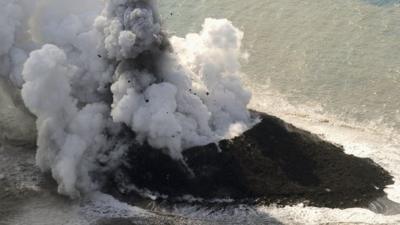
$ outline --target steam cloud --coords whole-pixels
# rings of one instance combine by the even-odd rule
[[[168,38],[162,29],[161,21],[154,0],[109,0],[104,3],[94,0],[77,1],[49,0],[26,1],[10,0],[0,0],[0,71],[18,87],[22,87],[22,97],[27,107],[37,118],[38,139],[37,164],[44,171],[50,171],[59,184],[59,192],[74,198],[97,187],[90,175],[98,167],[96,161],[111,165],[116,163],[127,147],[117,146],[106,158],[103,153],[110,150],[113,140],[112,136],[119,132],[123,124],[136,133],[138,142],[148,142],[151,146],[165,150],[175,159],[182,160],[182,150],[194,146],[201,145],[236,136],[251,126],[253,122],[247,109],[251,95],[241,86],[240,75],[241,41],[244,35],[227,20],[206,19],[200,32],[181,37]]]

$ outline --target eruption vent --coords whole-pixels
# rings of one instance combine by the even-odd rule
[[[116,165],[127,148],[117,140],[123,126],[128,127],[135,133],[136,140],[168,152],[173,159],[182,160],[182,150],[193,146],[202,145],[238,135],[252,125],[247,107],[251,94],[243,89],[240,79],[241,40],[244,34],[227,20],[206,19],[200,32],[181,37],[166,38],[155,4],[152,0],[109,0],[104,3],[92,0],[68,2],[68,8],[63,0],[45,1],[26,1],[0,0],[0,11],[6,7],[11,9],[1,14],[0,31],[0,54],[3,74],[7,74],[16,86],[22,86],[22,96],[27,107],[37,118],[38,140],[37,163],[43,171],[50,171],[59,184],[59,192],[75,198],[98,187],[90,174],[98,169],[99,161],[109,169]]]

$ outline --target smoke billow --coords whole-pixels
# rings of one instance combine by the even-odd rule
[[[164,150],[177,160],[182,160],[182,150],[193,146],[202,145],[238,135],[253,124],[247,109],[251,94],[242,88],[240,66],[242,32],[225,19],[206,19],[200,32],[181,37],[168,37],[163,31],[155,2],[151,0],[109,0],[102,3],[92,0],[79,1],[43,0],[32,1],[0,0],[0,51],[1,73],[9,76],[16,86],[22,86],[22,97],[27,107],[37,118],[38,139],[37,164],[44,171],[50,171],[59,184],[59,192],[74,198],[97,187],[90,174],[99,168],[96,163],[100,158],[103,164],[114,165],[127,148],[123,146],[115,147],[115,137],[123,125],[129,127],[136,135],[136,141]],[[105,155],[106,151],[114,153]]]

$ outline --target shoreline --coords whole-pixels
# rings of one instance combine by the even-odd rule
[[[40,206],[45,208],[37,208],[31,209],[34,212],[41,213],[43,210],[51,212],[53,216],[59,216],[64,215],[58,221],[62,221],[70,215],[75,215],[78,219],[79,205],[84,203],[75,202],[67,200],[56,193],[56,185],[52,183],[52,179],[39,173],[38,175],[40,181],[49,184],[44,186],[34,182],[26,188],[28,188],[26,201],[21,202],[17,201],[10,201],[8,206],[3,205],[5,209],[12,209],[15,218],[10,219],[11,224],[15,224],[16,221],[21,220],[21,217],[25,219],[34,215],[26,209],[25,203],[29,205],[37,205],[39,200],[41,201],[47,201],[48,198],[52,203],[44,203]],[[313,218],[306,218],[299,220],[290,216],[289,214],[297,215],[299,213],[304,213],[318,211],[329,213],[335,213],[338,209],[317,208],[295,205],[292,206],[288,205],[277,205],[272,204],[269,206],[266,205],[262,206],[257,206],[257,211],[266,211],[268,216],[271,212],[270,218],[277,218],[277,221],[281,220],[290,222],[284,222],[291,224],[294,222],[298,223],[304,220],[310,220]],[[7,154],[11,154],[12,157],[9,157],[8,162],[18,161],[23,164],[23,159],[27,160],[28,164],[22,171],[21,177],[10,177],[10,179],[15,179],[17,185],[21,185],[26,182],[25,178],[29,178],[27,172],[32,171],[36,168],[34,164],[34,152],[19,145],[19,150],[9,149]],[[167,208],[176,206],[179,207],[179,204],[172,204],[167,202],[163,204],[160,204],[155,201],[148,200],[147,202],[142,202],[143,206],[138,202],[131,204],[148,210],[153,213],[157,204],[162,212],[158,217],[153,220],[147,220],[148,222],[155,221],[164,221],[164,217],[170,214],[172,215],[183,216],[182,218],[187,218],[186,221],[190,221],[195,214],[186,216],[173,211],[165,215]],[[91,224],[111,224],[118,220],[122,224],[135,224],[135,218],[130,218],[111,219],[106,216],[102,219],[100,217],[95,220],[100,222],[99,223],[95,222]],[[374,215],[378,218],[386,218],[385,221],[399,221],[394,217],[381,215],[372,213],[368,210],[364,212],[354,208],[350,208],[343,211],[343,213],[349,212],[349,213],[354,211],[357,215],[367,213],[369,216]],[[207,205],[197,204],[197,210],[209,210],[218,214],[218,212],[223,213],[227,209],[219,208],[221,209],[209,208],[210,204]],[[364,221],[360,219],[350,219],[351,217],[345,221]],[[180,222],[184,225],[183,219],[178,219],[174,222]],[[181,210],[185,211],[186,206],[181,204]],[[7,167],[12,170],[12,166],[2,165]],[[7,177],[8,172],[2,172]],[[40,200],[42,197],[37,198],[37,196],[41,196],[45,198]],[[51,210],[46,208],[51,206]],[[337,221],[342,221],[338,217]],[[42,219],[47,221],[46,217]],[[360,223],[364,225],[369,223]],[[0,224],[4,221],[0,220]],[[283,224],[279,222],[275,224]],[[344,219],[342,224],[345,224]],[[389,224],[396,224],[394,223],[386,223]],[[217,205],[215,202],[213,205]],[[143,221],[147,221],[144,218]],[[0,153],[3,155],[4,152]],[[312,224],[310,223],[304,223],[307,224]],[[311,223],[314,224],[319,224],[317,223]],[[240,204],[236,206],[237,208]]]
[[[127,156],[128,160],[124,164],[129,166],[122,166],[111,176],[116,178],[111,186],[115,184],[118,190],[123,190],[120,196],[139,195],[138,190],[143,189],[169,196],[169,201],[186,195],[208,199],[234,199],[236,203],[258,204],[265,205],[273,204],[284,205],[293,205],[301,203],[312,206],[335,208],[367,207],[374,200],[385,196],[384,189],[387,185],[393,184],[392,178],[387,171],[371,160],[358,158],[354,156],[345,154],[343,148],[323,140],[316,135],[293,126],[276,117],[261,113],[262,122],[240,136],[230,141],[221,141],[218,146],[214,144],[189,149],[184,152],[186,163],[197,176],[193,179],[187,175],[183,166],[175,162],[160,151],[153,149],[149,145],[139,146],[133,145]],[[131,190],[125,187],[135,183],[135,188]]]

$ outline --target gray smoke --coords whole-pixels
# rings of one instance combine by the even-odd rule
[[[75,198],[98,187],[89,174],[98,169],[97,161],[114,166],[127,147],[120,146],[105,156],[104,152],[110,151],[111,134],[117,134],[123,123],[136,133],[137,142],[146,142],[169,153],[175,159],[182,160],[182,150],[193,146],[202,145],[238,135],[250,127],[252,123],[247,107],[251,94],[242,88],[240,67],[242,32],[233,26],[228,20],[206,19],[200,32],[189,34],[184,38],[176,37],[167,38],[163,31],[155,3],[150,0],[109,0],[104,3],[93,0],[75,1],[50,0],[34,1],[28,13],[24,13],[22,1],[0,0],[0,5],[7,4],[18,9],[0,15],[11,22],[4,25],[11,31],[0,34],[8,37],[0,40],[0,56],[9,58],[8,69],[2,74],[13,74],[16,85],[22,85],[22,96],[27,107],[37,118],[38,139],[37,164],[44,171],[50,171],[59,184],[59,192]],[[30,52],[28,48],[16,51],[18,29],[29,30],[29,39],[25,34],[25,40],[37,49]],[[23,21],[29,19],[29,28]]]

